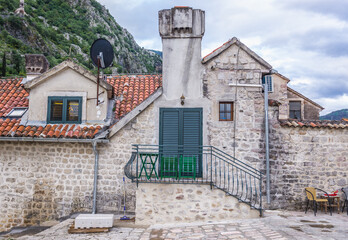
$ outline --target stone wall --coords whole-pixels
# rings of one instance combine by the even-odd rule
[[[283,127],[279,126],[278,122],[274,121],[270,130],[270,150],[271,196],[272,200],[270,208],[297,209],[303,209],[304,205],[305,196],[304,187],[314,187],[322,189],[329,192],[340,189],[348,185],[348,128],[342,129],[295,127]]]
[[[198,222],[219,221],[240,218],[254,218],[259,216],[259,211],[255,210],[251,210],[249,206],[243,203],[239,203],[235,197],[227,196],[223,191],[216,189],[211,189],[209,185],[171,184],[140,184],[136,192],[136,224],[147,224],[185,222]]]
[[[85,199],[91,199],[93,184],[93,173],[94,155],[90,144],[66,143],[43,143],[21,142],[1,142],[0,147],[1,156],[0,161],[0,232],[16,226],[36,225],[43,221],[55,219],[66,215],[75,210],[81,210],[82,204],[76,205],[77,202],[83,203]]]
[[[207,132],[209,140],[208,145],[212,145],[241,160],[260,169],[264,154],[260,154],[260,144],[263,140],[264,118],[264,99],[261,87],[261,82],[262,72],[269,71],[259,63],[246,52],[236,45],[232,45],[217,57],[208,62],[204,65],[205,69],[205,73],[203,77],[205,92],[204,90],[205,97],[211,101],[211,112],[208,117],[207,121],[208,128]],[[233,102],[234,106],[234,121],[219,121],[219,101],[224,101]],[[244,86],[235,87],[236,84],[243,84],[258,85],[258,87],[242,87]]]
[[[94,156],[92,145],[87,143],[55,143],[33,142],[0,142],[0,232],[17,226],[38,225],[44,221],[61,218],[75,212],[90,212],[92,208],[94,169]],[[97,201],[97,212],[117,212],[122,209],[123,201],[123,187],[124,167],[131,154],[131,145],[137,143],[157,144],[152,140],[156,138],[152,118],[153,106],[149,106],[146,110],[112,137],[109,144],[98,144],[99,156],[98,192]],[[135,212],[135,186],[127,178],[126,182],[127,204],[127,211]]]

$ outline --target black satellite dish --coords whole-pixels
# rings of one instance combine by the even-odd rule
[[[108,67],[112,64],[114,56],[113,48],[112,47],[109,41],[105,40],[107,39],[100,38],[100,39],[95,40],[90,49],[90,56],[94,65],[98,68],[97,81],[97,91],[96,104],[98,107],[99,101],[99,94],[100,96],[99,89],[99,76],[100,78],[99,70],[100,68],[104,69]]]
[[[103,69],[107,68],[108,67],[112,64],[114,56],[114,54],[112,46],[108,40],[102,38],[98,38],[100,39],[95,40],[90,49],[90,56],[94,65]]]

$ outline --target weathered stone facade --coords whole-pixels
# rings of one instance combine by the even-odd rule
[[[261,85],[262,72],[270,71],[258,62],[239,46],[235,44],[216,57],[204,65],[205,68],[204,83],[206,90],[205,95],[211,102],[211,111],[207,120],[209,141],[208,145],[214,146],[230,154],[230,155],[242,160],[259,169],[263,161],[264,155],[260,153],[260,142],[263,142],[264,110],[264,102]],[[234,110],[234,121],[219,121],[219,102],[227,102],[233,102]],[[250,87],[243,85],[248,83]]]
[[[94,155],[92,145],[87,143],[55,143],[33,142],[0,142],[0,187],[1,191],[0,198],[0,232],[18,226],[37,225],[45,221],[67,216],[74,212],[82,212],[91,211],[92,207],[94,168]],[[112,137],[108,144],[100,144],[96,147],[99,151],[99,163],[97,209],[100,212],[119,212],[123,203],[123,180],[125,163],[129,160],[131,151],[131,144],[140,143],[153,143],[155,133],[152,118],[153,107],[149,106],[146,110]],[[127,211],[135,212],[135,185],[126,180]]]
[[[118,212],[123,204],[123,187],[124,167],[131,156],[132,144],[159,144],[160,108],[202,108],[202,135],[203,145],[211,145],[265,173],[264,98],[261,82],[262,75],[270,73],[271,66],[259,57],[238,40],[234,38],[200,62],[200,49],[194,49],[195,62],[199,65],[192,66],[194,76],[186,74],[183,84],[194,87],[177,86],[176,77],[179,70],[169,65],[164,67],[166,76],[171,76],[171,86],[164,84],[164,92],[157,91],[143,102],[151,105],[143,108],[140,104],[111,127],[109,142],[98,144],[99,160],[97,212]],[[16,226],[36,225],[44,221],[63,217],[75,212],[91,211],[92,207],[94,169],[94,154],[91,143],[33,142],[23,142],[17,141],[2,141],[0,145],[0,231],[4,231]],[[280,126],[278,119],[288,119],[288,99],[299,99],[298,95],[288,92],[287,80],[278,75],[279,81],[275,82],[274,92],[269,95],[281,105],[270,109],[269,116],[270,122],[271,205],[265,207],[293,209],[301,207],[304,199],[304,187],[310,186],[322,188],[328,191],[336,190],[348,184],[348,128],[298,127],[288,127]],[[142,184],[136,190],[136,185],[127,178],[126,183],[127,211],[136,211],[137,222],[142,223],[184,222],[216,220],[239,217],[255,216],[248,206],[239,203],[232,197],[227,197],[224,192],[206,185]],[[233,102],[234,112],[233,121],[219,121],[219,103],[221,102]],[[312,117],[316,109],[305,108],[307,100],[303,99],[302,111],[309,111],[308,117]],[[179,54],[190,58],[190,51]],[[177,60],[174,53],[170,62],[174,64]],[[200,42],[192,45],[200,48]],[[181,95],[185,98],[182,106]]]
[[[304,187],[316,187],[324,190],[330,192],[340,189],[348,184],[348,128],[319,128],[281,127],[276,119],[273,119],[270,131],[270,150],[271,196],[272,200],[269,208],[299,209],[303,208],[305,198]]]
[[[0,147],[1,156],[0,164],[1,178],[0,185],[1,190],[0,201],[0,232],[15,226],[35,225],[47,220],[55,219],[67,215],[74,210],[73,202],[83,202],[87,198],[91,199],[93,184],[93,164],[94,160],[92,148],[89,144],[67,143],[59,143],[1,142]]]
[[[251,210],[249,206],[243,203],[238,202],[236,198],[226,195],[224,192],[217,189],[211,189],[209,185],[185,184],[140,184],[136,192],[136,224],[143,224],[169,223],[182,222],[196,222],[219,221],[236,218],[251,218],[259,216],[259,211],[255,210]]]

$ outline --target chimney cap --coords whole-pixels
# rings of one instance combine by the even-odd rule
[[[45,72],[49,69],[49,63],[45,56],[42,54],[27,54],[25,55],[26,65],[26,70],[27,74],[41,74]]]

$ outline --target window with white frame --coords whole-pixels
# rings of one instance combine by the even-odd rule
[[[6,117],[13,118],[21,118],[27,110],[29,108],[13,108],[11,111]]]

